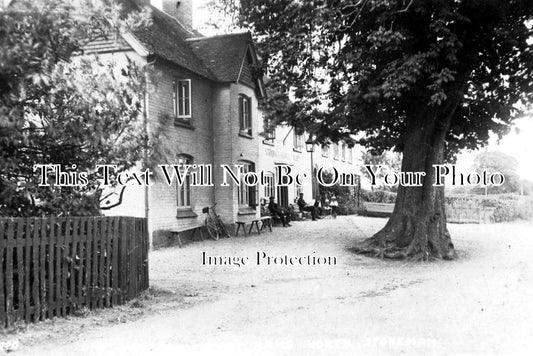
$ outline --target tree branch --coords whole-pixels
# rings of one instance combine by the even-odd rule
[[[400,13],[407,12],[411,5],[413,4],[414,0],[410,0],[409,4],[403,9],[395,12],[396,13]]]

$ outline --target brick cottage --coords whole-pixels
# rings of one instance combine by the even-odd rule
[[[152,26],[124,33],[118,38],[93,42],[86,51],[96,53],[102,58],[123,66],[129,58],[140,65],[150,65],[158,75],[147,91],[145,108],[148,120],[148,131],[160,133],[164,151],[169,152],[167,160],[157,164],[177,164],[182,163],[211,164],[213,168],[213,187],[191,187],[189,179],[183,186],[168,185],[161,175],[155,175],[152,187],[134,186],[125,188],[121,205],[105,212],[109,215],[125,215],[147,218],[152,245],[164,244],[171,230],[184,230],[203,224],[202,208],[217,203],[217,210],[226,224],[232,224],[236,221],[260,215],[259,203],[272,196],[283,206],[289,206],[302,191],[308,202],[318,195],[318,186],[312,175],[321,166],[335,166],[340,172],[361,172],[354,150],[341,142],[324,147],[315,147],[314,152],[307,152],[305,144],[309,133],[298,134],[292,127],[279,126],[266,137],[262,114],[257,106],[265,93],[261,78],[254,78],[253,67],[258,60],[250,33],[239,33],[206,37],[193,29],[193,0],[148,2],[140,0],[120,0],[121,4],[129,11],[139,10],[141,6],[151,6]],[[221,187],[222,175],[221,164],[244,166],[244,171],[265,172],[268,185],[253,187],[233,184]],[[289,165],[294,173],[305,173],[308,178],[301,187],[295,185],[284,187],[275,185],[276,165]],[[161,121],[168,123],[160,128]]]

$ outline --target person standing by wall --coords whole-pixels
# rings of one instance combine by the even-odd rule
[[[338,213],[337,208],[338,210],[338,202],[336,196],[332,196],[330,202],[329,201],[329,205],[331,208],[331,213],[333,218],[336,218]]]

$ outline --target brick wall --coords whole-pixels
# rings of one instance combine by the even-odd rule
[[[311,160],[311,153],[307,153],[305,146],[299,151],[295,151],[293,145],[293,129],[287,126],[278,126],[276,129],[276,137],[272,144],[267,144],[263,143],[260,150],[260,155],[261,169],[269,171],[274,171],[275,166],[279,164],[286,164],[291,167],[293,176],[300,173],[308,174],[300,191],[304,193],[304,198],[309,202],[312,198],[312,182],[311,178],[313,175],[312,166],[317,168],[329,166],[335,167],[339,172],[361,174],[361,147],[354,147],[353,162],[339,160],[333,159],[333,151],[331,147],[328,157],[322,156],[321,146],[315,145]],[[297,190],[295,186],[290,186],[288,190],[289,198],[289,203],[292,203],[297,196]],[[264,198],[264,189],[260,189],[260,197]],[[304,134],[304,141],[308,138],[308,134]],[[276,200],[278,198],[276,190]]]
[[[221,186],[222,180],[222,173],[221,164],[232,164],[234,153],[232,142],[235,137],[235,131],[238,127],[232,118],[231,107],[232,100],[230,84],[223,84],[218,86],[214,89],[212,98],[213,106],[213,131],[216,133],[213,138],[214,161],[213,159],[214,168],[215,200],[218,205],[218,212],[224,221],[229,222],[233,221],[234,213],[234,200],[236,200],[236,191],[232,185],[225,187]]]
[[[258,101],[254,90],[247,86],[240,84],[231,84],[231,120],[233,124],[232,135],[233,139],[232,143],[233,149],[232,165],[237,164],[243,161],[252,162],[255,166],[256,173],[261,169],[259,150],[263,137],[258,134],[263,131],[263,119],[258,107]],[[241,93],[251,98],[252,132],[251,137],[240,135],[240,123],[238,101]],[[241,214],[245,209],[241,209],[244,207],[239,207],[238,196],[238,191],[239,187],[235,186],[234,191],[233,207],[234,215],[234,220],[239,219],[239,210]],[[259,208],[254,215],[259,216]]]
[[[168,187],[161,174],[158,167],[154,167],[154,185],[148,188],[148,206],[145,205],[146,192],[144,188],[128,188],[122,205],[113,211],[114,215],[144,216],[147,210],[149,229],[153,236],[153,245],[160,245],[166,242],[169,230],[191,227],[204,222],[204,216],[201,211],[203,207],[218,203],[218,211],[226,223],[231,224],[237,219],[248,218],[239,214],[238,193],[239,187],[231,183],[229,187],[222,187],[222,173],[221,164],[229,164],[232,168],[242,160],[253,162],[257,171],[274,171],[276,164],[289,164],[293,169],[293,174],[308,173],[308,179],[302,189],[307,200],[311,200],[311,158],[303,146],[301,152],[293,151],[293,138],[289,127],[278,127],[274,146],[263,143],[264,137],[259,135],[263,130],[263,119],[255,92],[250,86],[232,83],[216,83],[198,76],[189,71],[160,60],[156,60],[157,80],[149,90],[148,103],[149,131],[158,133],[163,143],[163,150],[167,154],[159,160],[158,164],[175,164],[179,154],[186,154],[193,157],[194,163],[213,164],[213,187],[192,187],[191,196],[192,205],[191,209],[197,216],[193,218],[177,218],[177,190],[176,183]],[[185,127],[176,123],[173,116],[173,79],[191,79],[192,109],[191,127]],[[245,137],[239,134],[239,114],[238,101],[240,93],[252,98],[252,137]],[[313,156],[313,163],[318,166],[332,164],[344,171],[359,170],[360,166],[354,160],[354,164],[333,160],[332,149],[328,158],[322,157],[320,147],[316,146]],[[125,61],[124,53],[106,55],[116,62]],[[294,186],[288,188],[290,203],[296,198],[296,190]],[[145,63],[145,59],[130,51],[126,54],[134,57],[141,63]],[[264,187],[258,186],[258,200],[264,196]],[[259,216],[259,208],[254,215]]]
[[[188,71],[158,60],[155,66],[159,73],[158,78],[149,96],[149,113],[151,130],[158,131],[166,154],[159,164],[172,164],[177,163],[177,156],[182,153],[193,157],[193,163],[200,164],[208,164],[213,162],[213,140],[212,111],[213,83],[195,75]],[[214,187],[191,187],[191,210],[198,216],[194,218],[177,218],[177,184],[168,185],[157,167],[156,169],[155,184],[149,188],[149,229],[155,233],[153,242],[157,244],[158,232],[195,225],[204,221],[202,208],[211,205],[214,200]],[[190,121],[192,127],[185,127],[177,124],[173,117],[173,81],[175,79],[191,79],[191,109],[192,117]]]
[[[263,131],[262,116],[258,108],[258,102],[254,90],[247,86],[232,83],[217,86],[213,93],[213,129],[215,133],[213,140],[214,158],[214,171],[215,199],[218,204],[218,212],[226,223],[231,223],[244,217],[239,214],[238,193],[239,187],[230,181],[230,185],[226,187],[221,186],[223,179],[223,172],[219,165],[227,164],[236,172],[236,165],[243,161],[254,162],[257,171],[261,169],[259,150],[263,138],[258,134]],[[240,93],[252,98],[252,137],[244,137],[239,134],[240,128],[238,103]],[[255,216],[259,216],[259,209],[256,210]]]

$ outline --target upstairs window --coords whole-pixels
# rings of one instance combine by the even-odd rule
[[[346,161],[346,144],[344,143],[342,143],[341,148],[341,159],[343,162]]]
[[[270,144],[274,144],[274,142],[276,134],[276,128],[273,124],[271,119],[267,119],[265,123],[265,130],[264,134],[266,139],[262,141]]]
[[[251,98],[245,95],[241,94],[239,97],[239,112],[240,132],[247,135],[252,135],[252,126],[251,103]]]
[[[329,146],[327,145],[323,145],[322,148],[322,156],[324,157],[328,157],[329,155]]]
[[[296,131],[296,129],[294,129],[293,142],[293,146],[294,150],[298,151],[302,151],[303,145],[304,145],[303,134],[298,134]]]
[[[175,117],[187,120],[191,118],[191,79],[179,80],[175,79],[173,82],[173,108]]]
[[[339,145],[340,144],[336,143],[333,146],[333,155],[335,160],[339,160]]]
[[[351,148],[348,148],[348,161],[349,163],[353,163],[353,147],[349,147]]]

